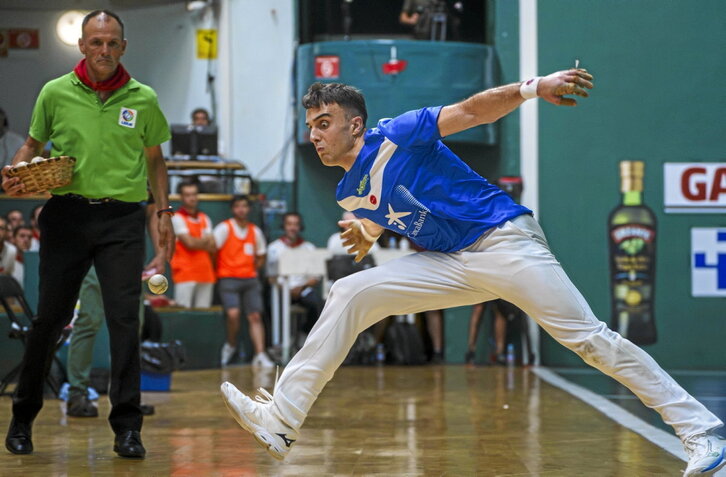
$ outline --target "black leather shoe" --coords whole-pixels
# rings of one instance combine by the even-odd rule
[[[141,441],[140,432],[138,431],[126,431],[116,435],[113,449],[120,457],[135,458],[144,458],[146,453],[145,449]]]
[[[153,405],[141,404],[140,403],[140,407],[142,415],[146,416],[155,414],[155,408]]]
[[[10,425],[6,439],[6,447],[12,454],[29,454],[33,452],[33,446],[31,438],[32,433],[31,429],[32,425],[18,422],[13,418]]]
[[[73,417],[98,417],[98,410],[85,395],[79,394],[73,394],[68,400],[66,414]]]

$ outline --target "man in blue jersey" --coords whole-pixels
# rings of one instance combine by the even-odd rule
[[[456,104],[407,112],[396,118],[381,120],[375,128],[366,131],[367,112],[361,92],[343,84],[313,84],[303,99],[310,139],[324,165],[343,167],[346,172],[337,189],[336,197],[339,204],[358,218],[343,222],[345,244],[360,261],[386,227],[405,236],[426,250],[341,279],[334,284],[324,309],[302,349],[293,357],[277,383],[274,396],[262,389],[257,403],[226,382],[221,386],[225,403],[240,426],[252,433],[274,458],[283,459],[298,438],[300,428],[319,393],[343,361],[359,333],[385,317],[478,303],[499,298],[513,303],[537,321],[551,335],[590,364],[628,387],[649,407],[654,408],[682,439],[690,458],[685,476],[713,472],[724,465],[724,441],[711,432],[724,424],[669,377],[645,352],[614,332],[596,318],[549,249],[543,233],[530,211],[473,171],[440,141],[443,137],[501,118],[530,98],[540,97],[556,105],[575,105],[575,100],[563,96],[574,94],[587,98],[593,77],[583,69],[574,69],[487,90]]]

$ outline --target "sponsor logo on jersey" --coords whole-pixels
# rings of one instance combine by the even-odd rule
[[[118,124],[125,127],[131,128],[135,128],[135,126],[137,115],[137,111],[133,109],[122,107],[120,113],[119,120]]]
[[[358,195],[363,195],[366,187],[368,183],[369,178],[368,174],[365,174],[363,178],[361,180],[356,191]]]
[[[428,210],[419,209],[418,212],[418,216],[417,220],[413,222],[414,229],[412,231],[409,235],[411,237],[415,237],[418,235],[422,228],[429,212]]]
[[[411,215],[411,212],[395,212],[392,207],[390,203],[388,205],[389,214],[385,215],[388,220],[388,225],[392,225],[395,223],[397,227],[401,230],[406,230],[406,225],[401,219],[406,216]]]

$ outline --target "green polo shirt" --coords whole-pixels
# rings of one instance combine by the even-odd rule
[[[44,143],[50,141],[52,156],[69,155],[77,158],[71,184],[52,190],[53,194],[60,195],[72,193],[91,198],[103,198],[108,197],[128,202],[139,202],[147,199],[147,172],[144,148],[158,145],[170,139],[170,131],[166,120],[159,106],[156,94],[151,88],[132,79],[110,96],[105,103],[101,102],[95,92],[84,84],[72,72],[47,83],[40,92],[33,111],[29,135],[36,140]]]

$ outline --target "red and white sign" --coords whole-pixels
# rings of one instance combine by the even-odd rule
[[[15,49],[39,49],[39,29],[19,28],[9,30],[9,47]]]
[[[340,59],[338,56],[328,55],[323,56],[315,56],[315,79],[337,79],[340,75]]]
[[[664,199],[665,213],[721,213],[726,212],[726,163],[665,163],[664,168]]]

